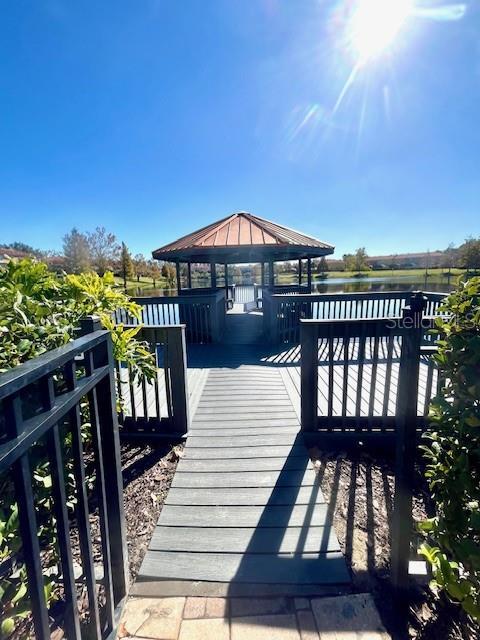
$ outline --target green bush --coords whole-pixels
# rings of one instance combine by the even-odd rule
[[[0,272],[0,373],[73,340],[81,318],[94,314],[99,316],[103,327],[111,331],[114,356],[118,361],[129,365],[132,379],[152,379],[156,373],[155,361],[146,344],[134,338],[140,327],[125,329],[122,324],[115,326],[111,318],[114,311],[122,307],[139,319],[140,307],[132,302],[121,290],[116,289],[112,274],[108,273],[101,277],[94,273],[76,275],[52,274],[44,263],[29,260],[11,261]],[[55,520],[52,514],[51,479],[50,470],[41,445],[32,449],[30,456],[36,501],[35,505],[41,547],[46,600],[50,605],[60,597],[57,566],[58,560]],[[9,575],[0,576],[0,637],[8,637],[19,620],[30,615],[25,567],[19,563]],[[0,478],[0,562],[16,557],[21,550],[21,542],[18,530],[18,511],[11,479],[7,476]],[[76,502],[76,491],[70,452],[71,439],[65,427],[63,440],[66,484],[68,493],[68,509],[74,510]],[[81,402],[82,434],[85,450],[89,452],[90,427],[87,402]],[[87,468],[87,484],[90,492],[94,485],[93,465]]]
[[[438,343],[439,348],[436,360],[443,381],[441,393],[432,401],[430,415],[431,426],[425,436],[428,442],[423,448],[427,464],[425,474],[436,509],[436,516],[419,524],[428,541],[419,549],[432,566],[433,576],[432,586],[445,591],[452,600],[461,604],[465,611],[478,621],[480,617],[480,369],[480,278],[476,277],[462,283],[445,301],[442,310],[447,316],[437,321]]]

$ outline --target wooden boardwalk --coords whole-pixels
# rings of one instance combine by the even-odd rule
[[[300,348],[299,344],[274,347],[259,343],[247,345],[248,333],[239,330],[239,324],[246,318],[250,318],[255,314],[228,314],[228,330],[242,345],[190,345],[188,351],[189,368],[188,379],[191,413],[194,414],[201,397],[203,387],[211,369],[230,371],[231,367],[242,367],[244,372],[248,373],[248,367],[253,367],[256,372],[278,372],[288,393],[296,415],[300,418]],[[395,416],[400,355],[400,344],[394,344],[392,364],[388,364],[387,353],[383,354],[384,344],[380,345],[378,365],[373,365],[372,342],[367,342],[362,374],[361,411],[366,417],[369,413],[370,389],[373,372],[376,380],[373,416]],[[133,394],[129,392],[128,375],[124,369],[121,374],[126,416],[144,417],[147,405],[147,416],[168,415],[164,371],[160,369],[156,388],[151,384],[137,387]],[[346,416],[356,415],[358,373],[358,341],[352,340],[349,351],[349,367],[348,390],[346,401]],[[426,357],[420,364],[418,398],[418,415],[424,414],[430,398],[437,384],[437,372],[430,369]],[[345,373],[342,344],[340,340],[334,352],[333,381],[334,385],[333,404],[333,415],[342,416],[342,386]],[[318,404],[318,415],[327,415],[328,407],[327,393],[329,373],[327,346],[321,345],[319,349]],[[237,390],[224,379],[217,395],[228,397],[248,389]],[[268,407],[269,414],[282,412],[280,404]],[[225,416],[224,422],[236,422],[235,413]],[[240,393],[242,401],[245,394]],[[136,409],[132,413],[132,404]]]
[[[135,595],[270,595],[274,593],[293,595],[335,592],[348,586],[350,577],[332,525],[332,513],[321,492],[299,429],[299,418],[286,387],[281,368],[266,360],[258,347],[236,346],[192,348],[189,353],[191,370],[208,372],[198,393],[197,404],[188,441],[133,590]]]

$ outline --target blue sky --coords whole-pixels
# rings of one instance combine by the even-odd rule
[[[408,18],[389,50],[361,67],[339,106],[335,106],[356,61],[345,42],[347,1],[215,0],[123,0],[92,2],[3,0],[0,41],[0,242],[21,240],[42,248],[61,249],[62,236],[74,226],[86,231],[102,224],[127,243],[134,252],[150,250],[236,210],[248,210],[336,244],[336,256],[364,245],[371,255],[442,248],[480,233],[480,12],[467,2],[463,19],[447,21],[417,16]],[[421,6],[438,7],[440,3],[428,2]]]

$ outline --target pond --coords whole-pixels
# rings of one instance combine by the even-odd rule
[[[417,276],[407,275],[397,276],[387,275],[370,276],[358,278],[353,277],[317,279],[312,282],[312,293],[341,293],[391,291],[406,291],[421,290],[435,292],[449,292],[455,287],[456,276],[443,275],[438,273],[426,278],[422,275]],[[132,296],[176,296],[176,289],[163,289],[155,288],[143,289],[134,287],[127,290],[128,294]],[[295,282],[295,276],[291,277],[291,282]]]
[[[430,278],[425,278],[425,276],[412,277],[411,275],[399,276],[370,276],[358,278],[331,278],[320,280],[314,280],[312,284],[312,291],[316,293],[341,293],[391,291],[407,291],[420,290],[434,292],[448,292],[454,289],[456,278],[436,274]]]

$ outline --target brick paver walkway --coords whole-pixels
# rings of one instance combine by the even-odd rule
[[[370,594],[357,594],[324,598],[286,598],[282,597],[254,599],[246,598],[203,598],[199,597],[175,598],[131,598],[127,604],[121,635],[139,640],[386,640],[390,638],[384,628]]]

